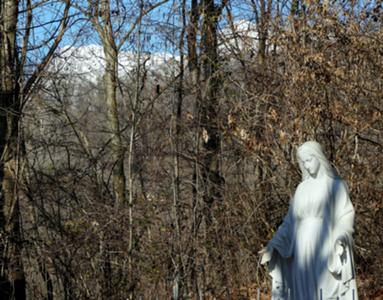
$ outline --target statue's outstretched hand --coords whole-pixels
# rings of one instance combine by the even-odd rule
[[[269,248],[265,247],[259,251],[258,254],[261,255],[261,262],[259,263],[264,264],[270,261],[271,259],[273,250],[271,249],[267,249]]]

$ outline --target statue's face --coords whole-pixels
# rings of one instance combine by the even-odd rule
[[[304,152],[299,155],[304,167],[310,175],[312,177],[316,177],[320,168],[320,163],[318,159],[314,156],[310,154]]]

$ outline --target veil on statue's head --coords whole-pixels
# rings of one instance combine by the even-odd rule
[[[339,178],[337,171],[333,168],[325,155],[321,146],[318,142],[314,141],[307,141],[300,146],[298,147],[297,154],[297,158],[300,169],[302,173],[302,180],[306,180],[310,176],[308,172],[304,167],[303,163],[300,157],[300,154],[303,153],[314,156],[315,157],[319,160],[320,164],[327,176],[331,177],[332,178]]]

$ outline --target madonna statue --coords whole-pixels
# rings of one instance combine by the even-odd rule
[[[266,247],[260,251],[262,264],[268,262],[269,272],[272,278],[272,300],[326,300],[330,299],[353,300],[358,299],[355,278],[355,271],[353,257],[353,242],[352,238],[354,218],[354,209],[349,198],[349,194],[346,184],[332,167],[324,154],[320,145],[314,141],[309,141],[298,147],[297,156],[302,175],[302,182],[298,185],[287,214],[284,218],[283,222]]]

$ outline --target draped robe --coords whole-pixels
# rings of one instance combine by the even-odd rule
[[[269,266],[269,271],[272,278],[272,300],[320,300],[328,299],[357,300],[357,294],[355,280],[355,272],[352,249],[354,244],[352,238],[354,218],[354,209],[351,203],[346,185],[340,178],[333,178],[326,175],[316,179],[310,178],[300,183],[290,204],[289,210],[282,223],[267,247],[273,253]],[[337,252],[336,243],[342,244],[343,252]]]

